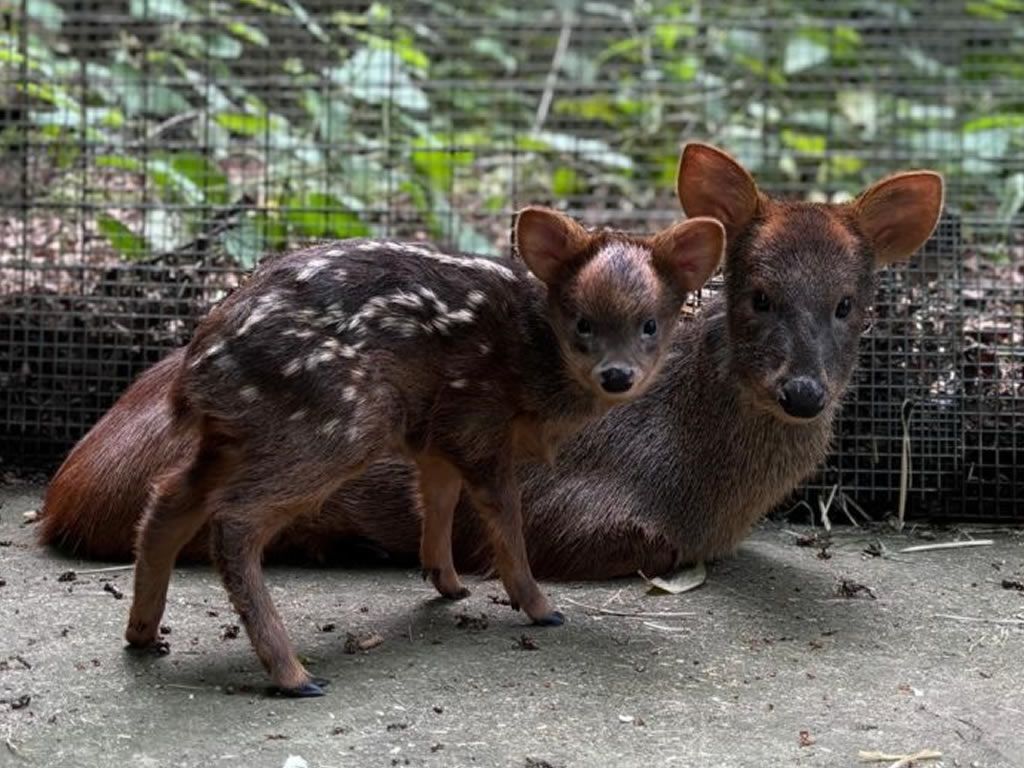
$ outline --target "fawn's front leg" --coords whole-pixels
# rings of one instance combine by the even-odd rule
[[[420,549],[420,558],[425,578],[429,576],[434,586],[442,596],[454,600],[465,598],[471,593],[461,582],[454,566],[452,551],[452,532],[454,512],[462,486],[462,478],[457,468],[440,457],[424,454],[416,457],[420,499],[422,506],[422,531]]]
[[[541,591],[531,572],[524,541],[520,490],[511,464],[502,463],[497,466],[464,474],[466,485],[477,511],[486,523],[498,573],[508,593],[514,608],[521,608],[536,624],[556,626],[564,623],[564,617]]]

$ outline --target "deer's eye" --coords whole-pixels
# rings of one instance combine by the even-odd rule
[[[652,318],[647,320],[644,324],[642,328],[642,335],[649,337],[653,337],[657,332],[657,324],[656,320]]]
[[[852,309],[852,300],[848,297],[844,297],[838,304],[835,310],[835,317],[838,319],[845,319],[850,313]]]
[[[584,337],[589,337],[593,331],[590,321],[582,317],[576,321],[576,331],[579,336]]]
[[[767,294],[762,291],[758,291],[753,295],[752,304],[754,309],[759,312],[766,312],[771,310],[772,306],[771,302]]]

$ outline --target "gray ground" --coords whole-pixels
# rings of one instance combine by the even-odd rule
[[[1024,537],[1008,532],[971,532],[996,539],[996,545],[880,558],[862,553],[876,536],[858,532],[836,534],[831,559],[820,559],[818,547],[797,547],[793,533],[773,525],[756,533],[734,558],[711,566],[707,585],[682,596],[647,596],[641,581],[548,585],[570,621],[562,629],[537,629],[489,596],[504,596],[496,582],[471,580],[475,595],[461,604],[440,603],[414,572],[272,569],[268,579],[293,637],[314,673],[334,680],[326,698],[296,701],[265,696],[263,676],[244,636],[224,629],[236,621],[215,575],[207,568],[181,569],[172,583],[168,615],[170,656],[136,658],[121,647],[132,582],[129,570],[80,575],[71,583],[57,580],[64,571],[103,565],[66,560],[37,548],[22,513],[39,507],[39,488],[0,488],[0,542],[0,743],[0,765],[81,766],[282,766],[295,755],[314,768],[334,766],[835,766],[857,765],[860,749],[902,754],[930,747],[945,754],[929,766],[1024,766],[1024,592],[1003,587],[1003,581],[1024,578]],[[348,631],[363,640],[377,633],[384,642],[369,651],[344,652]],[[877,598],[838,596],[843,579],[869,587]],[[889,550],[922,542],[918,536],[886,534],[881,541]],[[457,626],[458,615],[486,616],[486,627]],[[597,607],[624,613],[667,613],[649,617],[598,614]]]

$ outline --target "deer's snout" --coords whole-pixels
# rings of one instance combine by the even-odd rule
[[[788,380],[783,384],[779,398],[779,403],[786,413],[794,418],[809,419],[815,417],[822,411],[826,403],[826,391],[820,382],[815,378],[804,376],[799,376]]]
[[[603,390],[611,394],[622,394],[628,391],[633,387],[636,376],[633,368],[615,366],[611,366],[601,370],[599,373],[600,384]]]

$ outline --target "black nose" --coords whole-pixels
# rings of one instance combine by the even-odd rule
[[[632,387],[634,379],[634,373],[631,369],[613,368],[609,368],[602,371],[600,375],[602,388],[609,393],[622,393],[627,391]]]
[[[825,406],[826,398],[826,392],[818,380],[808,377],[796,377],[786,382],[783,386],[779,402],[783,409],[788,415],[799,418],[811,418],[817,416]]]

